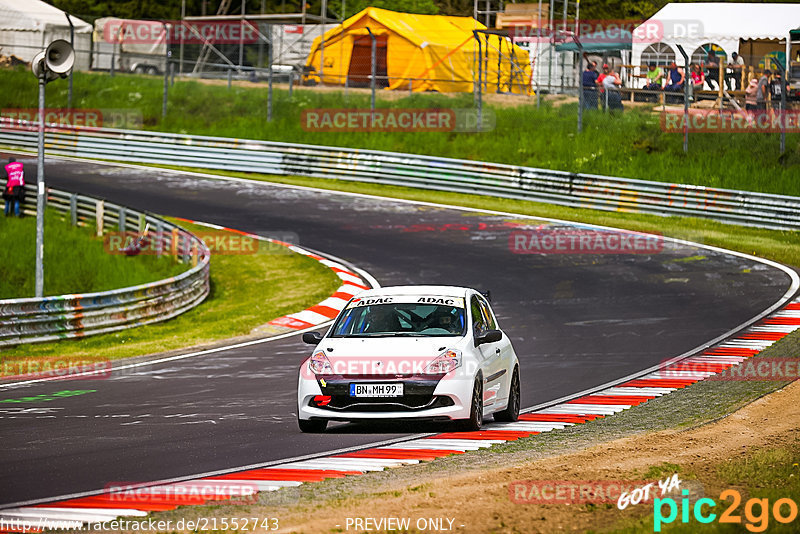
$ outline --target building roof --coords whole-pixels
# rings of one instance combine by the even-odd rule
[[[785,39],[790,30],[797,28],[800,17],[800,4],[780,3],[695,2],[697,3],[671,3],[666,5],[652,17],[647,22],[660,21],[665,32],[661,41],[681,42],[687,35],[681,31],[689,31],[688,37],[706,38],[709,42],[719,38],[756,39]],[[691,24],[698,25],[694,29]]]
[[[0,0],[0,30],[32,31],[36,32],[56,28],[70,28],[65,12],[41,0]],[[76,33],[90,33],[92,29],[91,25],[74,16],[70,16]]]

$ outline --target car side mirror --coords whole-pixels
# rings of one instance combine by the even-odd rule
[[[302,339],[304,343],[313,345],[317,345],[321,341],[323,337],[321,333],[313,331],[315,332],[306,332],[302,335]]]
[[[487,343],[493,343],[501,340],[503,335],[501,331],[496,329],[494,330],[489,330],[482,334],[475,337],[475,342],[476,346]]]

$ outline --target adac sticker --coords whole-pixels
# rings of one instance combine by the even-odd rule
[[[464,298],[438,295],[403,295],[401,296],[379,296],[360,298],[355,298],[348,304],[347,308],[351,308],[385,304],[411,304],[448,306],[464,308]]]

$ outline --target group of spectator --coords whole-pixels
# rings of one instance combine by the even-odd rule
[[[622,84],[622,80],[617,72],[607,64],[603,64],[602,73],[598,73],[597,68],[597,62],[593,61],[587,61],[587,68],[582,74],[583,105],[585,109],[598,109],[598,100],[605,110],[606,106],[609,110],[623,110],[622,100],[619,88]]]
[[[673,60],[665,72],[653,62],[649,63],[647,72],[645,89],[652,91],[682,92],[687,79],[684,69],[678,66]],[[689,66],[689,79],[694,91],[702,90],[707,84],[710,90],[716,90],[720,73],[720,62],[713,51],[709,51],[705,63],[692,62]],[[741,76],[745,65],[743,59],[737,52],[733,52],[731,60],[727,66],[730,72],[725,72],[725,82],[729,90],[739,90],[741,86]]]

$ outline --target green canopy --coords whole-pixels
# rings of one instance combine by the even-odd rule
[[[632,42],[626,42],[598,43],[589,43],[583,44],[583,48],[584,52],[600,52],[624,50],[631,50],[632,46]],[[576,43],[572,42],[557,44],[555,50],[558,52],[574,52],[578,51],[578,47]]]

